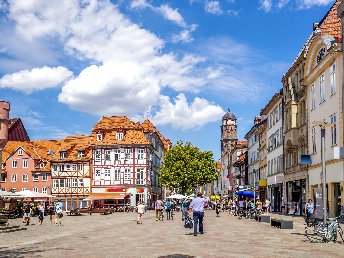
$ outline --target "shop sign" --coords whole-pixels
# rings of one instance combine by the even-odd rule
[[[260,179],[259,182],[259,186],[262,187],[267,186],[267,180],[265,179]]]
[[[124,188],[107,188],[106,187],[105,192],[126,192],[126,189]]]

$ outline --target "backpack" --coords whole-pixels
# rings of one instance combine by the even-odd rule
[[[171,209],[172,208],[172,204],[169,200],[167,203],[166,201],[166,209]]]

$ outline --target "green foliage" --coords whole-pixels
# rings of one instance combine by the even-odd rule
[[[160,182],[164,185],[174,188],[179,188],[183,194],[191,192],[194,189],[199,185],[203,185],[211,182],[217,179],[219,175],[219,173],[216,168],[216,163],[213,158],[213,153],[209,151],[202,152],[199,149],[188,142],[184,144],[184,143],[180,141],[164,155],[164,164],[161,168]]]

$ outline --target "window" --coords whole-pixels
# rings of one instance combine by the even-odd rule
[[[95,153],[95,159],[96,161],[100,161],[101,159],[101,151],[100,150],[96,150]]]
[[[331,116],[330,115],[330,120],[331,124],[333,124],[331,128],[331,145],[333,146],[337,144],[337,139],[336,124],[336,114],[335,114]]]
[[[311,87],[311,92],[312,100],[311,105],[312,103],[311,108],[313,110],[314,110],[316,106],[316,103],[315,96],[316,98],[315,94],[315,90],[314,83]]]
[[[138,159],[140,160],[144,159],[144,149],[138,149]]]
[[[64,171],[64,164],[61,164],[60,167],[60,171]]]
[[[39,175],[38,174],[34,174],[33,177],[33,181],[39,181]]]
[[[95,171],[95,178],[96,180],[100,180],[100,170],[98,169],[96,170]]]
[[[23,168],[28,168],[28,160],[26,159],[24,160],[23,161]]]
[[[83,169],[83,164],[77,164],[77,170],[82,171]]]
[[[22,177],[22,181],[24,182],[28,182],[28,175],[27,174],[23,174]]]
[[[324,88],[324,74],[320,76],[320,82],[319,86],[320,94],[320,103],[324,102],[325,101]]]
[[[125,168],[124,179],[125,180],[130,180],[131,178],[131,169],[129,168]]]
[[[6,182],[6,174],[5,173],[1,173],[1,182]],[[1,188],[0,187],[0,189],[1,189]]]
[[[12,160],[12,168],[17,168],[18,164],[17,160]]]
[[[336,92],[336,64],[334,63],[330,68],[330,75],[331,95],[335,94]]]
[[[98,135],[97,133],[97,141],[102,141],[103,139],[103,135],[99,133]]]
[[[58,166],[55,164],[53,166],[53,171],[57,171]]]
[[[316,147],[316,128],[314,127],[312,127],[312,148],[313,154],[317,152]]]
[[[42,181],[48,181],[48,174],[47,173],[43,173],[42,176]]]
[[[77,187],[78,185],[78,180],[75,178],[73,178],[72,181],[72,187]]]
[[[23,151],[24,150],[20,149],[18,151],[18,156],[22,156],[23,155]]]
[[[120,179],[120,169],[115,169],[114,172],[114,179],[115,181],[119,181]]]
[[[66,170],[69,171],[71,170],[71,165],[69,164],[66,165]]]
[[[78,182],[79,180],[78,184],[79,182],[78,186],[80,187],[83,187],[84,185],[84,183],[83,178],[79,178]]]
[[[28,190],[28,189],[24,187],[23,189],[22,187],[22,191],[24,191]]]
[[[59,182],[60,184],[59,185],[60,187],[64,187],[65,185],[64,179],[60,179]]]
[[[117,132],[116,135],[116,140],[123,140],[123,133],[121,132]]]
[[[44,162],[41,162],[40,164],[40,168],[44,168],[45,166]]]
[[[45,193],[46,195],[47,191],[47,187],[42,187],[42,193]]]
[[[144,183],[144,170],[143,168],[139,168],[137,169],[136,178],[136,184],[141,185],[145,184]]]
[[[111,151],[109,150],[105,150],[105,161],[110,161],[110,156],[111,158],[110,154],[111,156]]]
[[[64,159],[67,158],[67,152],[65,151],[61,151],[60,154],[60,159]]]
[[[76,164],[72,164],[72,170],[75,171],[77,170],[77,165]]]
[[[11,177],[11,182],[16,182],[17,180],[17,174],[12,174]]]
[[[120,159],[120,149],[115,149],[114,152],[114,157],[115,161]]]
[[[104,173],[105,177],[106,178],[108,178],[106,179],[110,178],[111,172],[111,170],[109,169],[105,169],[105,175]]]
[[[55,179],[53,181],[53,187],[58,187],[59,183],[59,180]]]
[[[78,157],[81,158],[85,157],[85,151],[78,151]]]
[[[125,159],[127,160],[131,159],[131,149],[125,149]]]
[[[33,187],[33,190],[31,191],[38,193],[38,187]]]
[[[72,179],[68,178],[66,180],[65,178],[65,183],[66,187],[71,187],[71,180]]]

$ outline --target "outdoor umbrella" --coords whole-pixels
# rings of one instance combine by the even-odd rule
[[[245,190],[240,191],[236,192],[236,195],[243,197],[252,198],[254,198],[254,193],[251,191]],[[257,193],[256,196],[257,197],[258,197]]]
[[[188,198],[186,196],[179,194],[176,194],[172,195],[168,197],[165,198],[172,199],[183,199]]]

